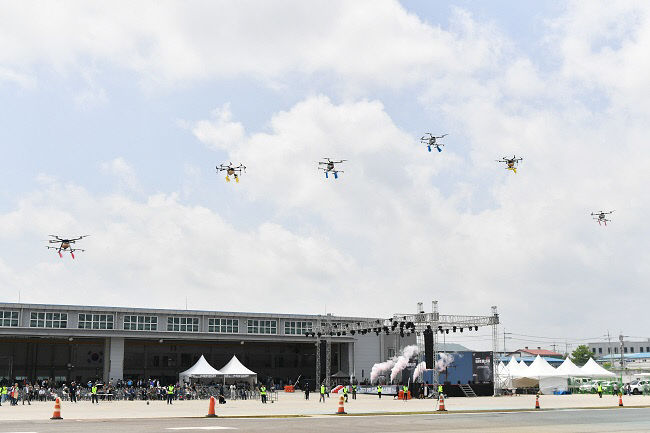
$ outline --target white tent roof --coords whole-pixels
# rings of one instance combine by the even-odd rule
[[[617,376],[613,373],[608,371],[599,365],[591,358],[590,358],[584,366],[580,368],[583,377],[614,377]]]
[[[240,362],[236,356],[233,356],[231,360],[223,367],[220,370],[223,375],[231,377],[245,377],[256,376],[256,373],[252,371],[247,368]]]
[[[514,356],[513,355],[506,366],[510,372],[511,371],[516,370],[518,366],[518,363]]]
[[[561,365],[556,368],[556,372],[562,376],[571,377],[585,377],[585,373],[570,360],[570,358],[566,358]]]
[[[211,366],[204,357],[202,354],[201,356],[193,366],[179,374],[180,377],[214,377],[221,376],[223,373],[216,369]]]
[[[551,377],[558,376],[556,369],[551,366],[548,362],[538,355],[530,366],[523,372],[518,375],[521,377],[534,378],[539,379],[545,377]]]

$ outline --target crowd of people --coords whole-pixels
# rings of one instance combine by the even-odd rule
[[[246,383],[241,383],[226,385],[213,383],[209,384],[161,384],[160,380],[155,379],[143,380],[119,380],[115,382],[103,383],[99,380],[89,381],[83,384],[74,382],[66,383],[57,383],[46,379],[41,381],[33,383],[26,381],[11,384],[6,382],[0,383],[0,406],[4,404],[16,405],[20,403],[29,405],[33,401],[52,401],[57,398],[74,403],[84,400],[99,404],[100,401],[125,400],[165,400],[169,403],[179,400],[206,399],[214,395],[222,405],[227,399],[245,399],[260,398],[260,390]]]

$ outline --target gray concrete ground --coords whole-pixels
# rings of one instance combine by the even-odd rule
[[[67,419],[163,418],[184,417],[200,417],[207,414],[208,408],[207,400],[177,401],[171,406],[162,401],[152,402],[148,405],[142,401],[102,402],[98,405],[92,405],[88,402],[73,403],[62,402],[62,418]],[[287,394],[281,393],[278,401],[272,404],[262,404],[258,401],[228,401],[227,405],[216,405],[217,415],[221,417],[244,416],[270,416],[293,415],[313,416],[333,414],[337,411],[338,401],[334,394],[324,403],[318,403],[318,395],[307,402],[302,394]],[[436,400],[412,400],[405,402],[385,396],[380,400],[375,396],[360,395],[357,400],[350,400],[345,405],[346,412],[353,414],[400,413],[405,412],[430,412],[436,410]],[[533,409],[535,404],[535,395],[507,397],[446,398],[446,407],[448,411],[517,410]],[[562,408],[609,407],[618,407],[618,397],[605,396],[601,399],[596,395],[568,395],[564,396],[540,396],[541,409]],[[0,408],[0,421],[17,420],[48,420],[53,414],[53,402],[33,402],[32,406],[22,405],[15,407],[4,405]],[[650,396],[623,396],[625,406],[650,406]]]
[[[116,431],[132,433],[158,433],[223,431],[242,432],[294,432],[327,433],[342,431],[347,433],[430,432],[459,432],[510,433],[551,432],[555,433],[576,432],[650,432],[650,408],[616,408],[583,410],[563,409],[544,411],[475,413],[448,413],[419,415],[323,416],[303,418],[254,418],[250,419],[194,418],[90,420],[34,421],[6,421],[0,423],[0,433],[28,432],[37,433],[112,433]]]

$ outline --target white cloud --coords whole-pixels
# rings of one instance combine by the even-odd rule
[[[4,2],[0,6],[0,66],[33,70],[42,65],[63,73],[107,64],[137,72],[145,85],[174,85],[188,81],[246,76],[276,85],[289,73],[330,73],[343,80],[342,86],[368,86],[399,87],[422,80],[460,74],[469,75],[493,63],[494,53],[502,48],[494,41],[498,38],[492,28],[478,25],[463,10],[455,10],[451,30],[429,26],[394,0],[349,1],[214,2],[189,1],[181,3],[169,1],[126,3],[69,1],[60,3],[45,3],[32,1]]]
[[[199,121],[193,124],[189,124],[186,122],[181,122],[181,126],[189,127],[197,138],[213,149],[222,149],[224,150],[236,148],[241,143],[244,138],[244,129],[241,123],[233,122],[229,104],[225,104],[220,108],[213,110],[212,115],[213,119]]]
[[[101,163],[100,167],[103,172],[115,176],[119,183],[119,187],[123,190],[135,192],[140,192],[141,188],[135,172],[132,166],[126,162],[123,158],[119,157],[107,162]]]

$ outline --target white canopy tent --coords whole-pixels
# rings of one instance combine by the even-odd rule
[[[580,368],[582,373],[582,377],[601,378],[612,378],[617,376],[615,374],[605,369],[599,365],[591,358],[590,358],[585,365]]]
[[[246,367],[241,363],[235,355],[233,355],[232,359],[223,367],[220,370],[224,377],[224,383],[226,379],[231,379],[231,381],[244,380],[252,384],[257,383],[257,374]]]
[[[530,366],[526,366],[523,360],[519,363],[518,368],[513,375],[513,385],[517,387],[530,387],[539,384],[541,389],[542,385],[539,381],[543,378],[547,378],[555,376],[555,369],[542,358],[538,355]]]
[[[182,382],[189,382],[191,378],[214,378],[222,376],[224,374],[222,372],[212,367],[206,360],[202,354],[201,356],[193,366],[183,372],[179,373],[179,380]]]
[[[566,358],[561,365],[556,368],[556,372],[564,376],[571,377],[586,377],[583,371],[572,362],[570,358]]]

